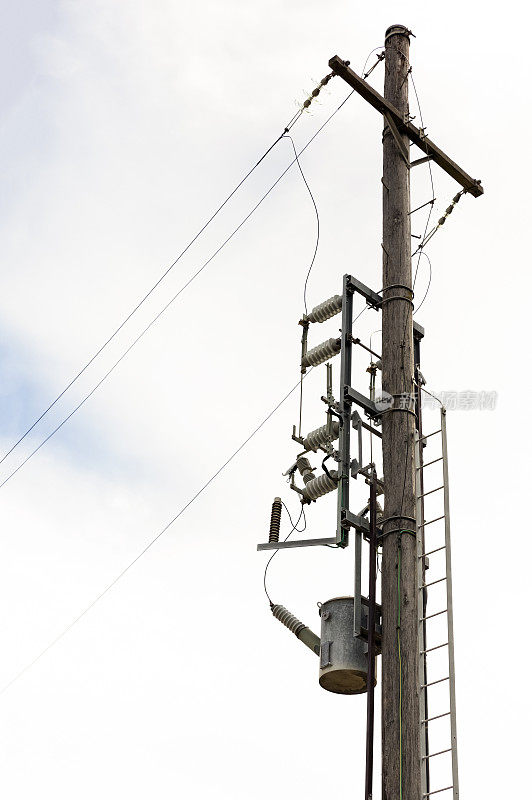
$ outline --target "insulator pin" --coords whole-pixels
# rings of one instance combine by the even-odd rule
[[[313,323],[316,322],[321,323],[331,318],[337,314],[342,310],[342,297],[339,295],[335,295],[313,308],[308,316],[308,321]]]
[[[331,338],[307,352],[301,362],[302,369],[312,366],[314,367],[326,361],[340,352],[341,348],[341,338]]]
[[[335,490],[338,485],[337,480],[338,474],[336,470],[332,471],[330,475],[324,474],[320,475],[307,482],[303,491],[303,496],[308,500],[315,500],[322,496]]]
[[[276,497],[273,502],[272,506],[269,535],[269,542],[279,542],[280,526],[282,507],[282,502],[280,497]]]
[[[339,422],[334,421],[332,425],[332,433],[329,435],[328,425],[326,424],[310,432],[304,440],[303,445],[306,450],[313,450],[315,453],[321,446],[326,444],[329,440],[334,441],[339,437]]]

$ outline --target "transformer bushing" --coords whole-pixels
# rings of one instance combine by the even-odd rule
[[[320,685],[329,692],[348,695],[363,693],[367,691],[367,677],[368,667],[367,644],[364,640],[354,636],[354,608],[353,597],[337,597],[324,602],[321,607],[321,644],[319,678]]]

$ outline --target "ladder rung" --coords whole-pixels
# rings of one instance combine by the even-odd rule
[[[452,752],[452,748],[449,748],[444,750],[424,756],[423,757],[424,760],[429,759],[436,756],[450,752]]]
[[[421,685],[422,689],[439,683],[444,682],[449,680],[449,676],[443,678]]]
[[[426,462],[421,468],[421,466],[416,468],[418,471],[433,464],[438,462],[439,461],[443,460],[443,456],[440,456],[440,457],[433,460],[429,462]]]
[[[439,547],[421,555],[419,558],[422,558],[436,553],[446,549],[446,545],[442,545],[444,546]]]
[[[417,497],[418,500],[427,496],[444,488],[444,485],[442,485],[438,487],[418,496]]]
[[[450,711],[439,715],[434,716],[430,718],[424,720],[423,719],[421,724],[425,724],[431,721],[448,716],[449,716],[451,712]]]
[[[441,428],[435,431],[430,434],[423,436],[420,439],[420,441],[422,441],[431,437],[439,433],[441,433]]]
[[[447,580],[447,577],[444,577],[437,580],[427,583],[420,587],[421,589],[430,587],[431,586],[436,584]]]
[[[443,614],[447,613],[447,608],[444,609],[444,610],[431,614],[421,618],[420,619],[421,622],[435,617]]]
[[[452,784],[451,786],[446,787],[426,793],[423,794],[423,797],[428,797],[434,794],[449,790],[454,788]]]
[[[446,642],[444,643],[439,645],[422,651],[421,652],[420,654],[423,654],[448,646],[448,642]]]
[[[422,527],[428,526],[428,525],[445,518],[445,514],[426,522],[425,522],[418,526],[421,528]]]

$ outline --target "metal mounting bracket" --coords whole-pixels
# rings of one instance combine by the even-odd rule
[[[407,135],[411,141],[419,147],[427,156],[431,156],[434,162],[458,182],[464,189],[475,197],[481,196],[484,192],[479,180],[474,179],[453,161],[425,135],[423,130],[418,128],[404,118],[397,108],[376,91],[373,87],[361,78],[341,59],[336,54],[329,62],[329,67],[366,100],[371,105],[385,117],[387,113],[394,121],[399,132]]]
[[[385,110],[384,114],[387,124],[394,139],[399,152],[405,163],[408,169],[410,169],[409,151],[401,137],[400,133],[395,123],[393,118],[389,112]]]

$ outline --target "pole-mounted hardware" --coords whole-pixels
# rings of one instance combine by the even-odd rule
[[[321,633],[320,638],[282,606],[271,604],[272,614],[320,657],[319,682],[326,690],[344,694],[367,692],[367,719],[365,800],[373,800],[374,687],[376,682],[376,655],[382,653],[383,718],[382,781],[385,796],[419,800],[452,789],[454,800],[458,800],[451,585],[445,419],[442,415],[442,456],[423,463],[423,450],[429,437],[422,434],[420,348],[425,329],[413,320],[411,215],[435,200],[410,209],[409,171],[415,166],[433,161],[462,186],[433,229],[420,238],[415,253],[421,252],[452,212],[464,193],[480,197],[484,188],[429,139],[424,128],[415,127],[408,109],[409,29],[397,24],[386,31],[384,54],[386,73],[383,97],[359,76],[336,55],[328,66],[383,115],[383,288],[378,293],[350,275],[344,275],[341,292],[323,301],[302,317],[300,374],[326,363],[327,378],[325,423],[302,433],[302,393],[298,429],[293,428],[292,438],[302,449],[285,475],[304,507],[336,491],[336,536],[307,539],[286,538],[280,542],[281,500],[274,499],[268,542],[259,544],[258,551],[323,545],[342,550],[354,543],[354,596],[332,598],[320,605]],[[354,294],[362,295],[368,308],[382,312],[382,346],[381,355],[352,335]],[[451,719],[451,748],[430,753],[428,722],[449,715]],[[452,752],[452,786],[433,789],[430,782],[430,758]],[[353,348],[369,353],[369,397],[352,385]],[[450,711],[434,716],[428,709],[428,688],[443,681],[449,681]],[[447,643],[426,648],[426,622],[446,613],[449,633]],[[434,680],[427,676],[427,653],[447,647],[450,675]],[[341,313],[340,334],[308,348],[312,325],[324,323]],[[427,614],[427,589],[446,580],[447,608]],[[370,490],[369,501],[358,514],[351,509],[352,480],[362,477]],[[446,576],[426,583],[429,557],[446,550]],[[445,519],[445,545],[425,549],[425,529]],[[424,497],[443,491],[444,514],[424,520]],[[442,461],[444,482],[432,489],[424,489],[423,468]],[[378,477],[372,449],[369,463],[364,459],[363,442],[367,436],[381,448],[383,476]],[[369,545],[368,597],[362,596],[362,553],[365,542]],[[377,550],[382,547],[382,606],[376,602]],[[332,369],[339,362],[340,379],[336,400],[332,391]],[[421,157],[411,161],[409,141],[421,149]],[[376,382],[380,370],[383,397],[377,397]],[[355,458],[351,452],[351,430],[356,437]],[[384,511],[377,498],[384,494]]]
[[[318,656],[320,653],[320,637],[313,633],[310,629],[283,606],[278,604],[272,604],[271,609],[273,616],[289,629],[302,642]]]
[[[399,150],[403,158],[405,158],[403,151],[404,146],[399,134],[404,134],[424,152],[424,160],[427,156],[432,160],[459,183],[469,193],[476,197],[482,195],[484,191],[480,181],[471,177],[427,137],[423,129],[418,128],[411,123],[394,105],[389,102],[368,83],[360,77],[341,59],[336,54],[329,62],[329,67],[365,99],[371,105],[384,116],[396,141],[400,140]]]

